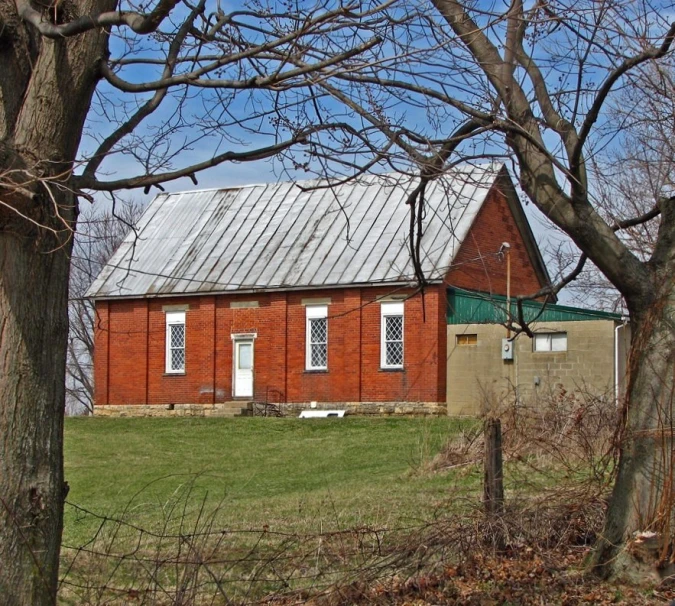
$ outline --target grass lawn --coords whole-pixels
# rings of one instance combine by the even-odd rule
[[[110,606],[134,604],[248,604],[287,597],[290,604],[333,590],[334,604],[353,602],[339,592],[364,590],[362,603],[384,603],[384,590],[393,592],[391,603],[438,603],[440,594],[467,596],[465,603],[536,604],[615,603],[616,587],[573,581],[577,601],[569,601],[569,573],[576,580],[588,547],[578,547],[578,537],[598,529],[598,500],[589,495],[581,473],[576,484],[574,475],[589,466],[587,459],[571,457],[569,469],[544,448],[532,452],[522,434],[516,441],[525,449],[506,465],[507,512],[504,521],[517,556],[492,557],[492,525],[473,524],[481,493],[482,468],[473,451],[459,456],[467,464],[434,474],[429,464],[447,441],[475,428],[476,421],[441,418],[350,418],[341,419],[203,418],[141,419],[76,418],[66,420],[65,462],[70,491],[66,508],[59,602],[65,606]],[[467,549],[479,558],[465,560],[464,577],[457,579],[452,565]],[[410,586],[400,580],[417,575],[430,583]],[[429,601],[414,601],[415,589],[431,591]],[[633,593],[626,603],[647,604],[649,600]],[[450,449],[443,461],[452,465],[458,452]],[[610,596],[608,601],[596,601],[599,594]],[[439,524],[422,525],[440,517]]]
[[[190,516],[203,505],[206,512],[218,509],[215,527],[247,529],[268,526],[270,530],[312,532],[349,528],[358,525],[403,527],[432,517],[453,501],[447,474],[420,474],[420,466],[434,456],[450,436],[471,422],[442,418],[350,418],[341,419],[277,419],[261,418],[211,419],[196,418],[136,419],[74,418],[66,420],[65,451],[65,475],[70,487],[69,502],[101,515],[124,516],[135,524],[150,529],[160,524],[168,506],[180,493]],[[67,507],[63,544],[73,546],[83,545],[94,533],[100,521]],[[480,480],[480,472],[475,470],[461,481],[471,484]]]

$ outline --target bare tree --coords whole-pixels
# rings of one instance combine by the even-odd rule
[[[96,206],[90,206],[80,214],[72,251],[69,285],[69,328],[66,373],[66,413],[71,414],[92,413],[94,402],[94,378],[93,374],[94,334],[97,319],[94,304],[86,295],[88,288],[130,230],[134,228],[141,216],[144,207],[139,203],[134,201],[127,203],[118,203],[116,207],[99,211]]]
[[[608,115],[614,124],[621,125],[617,145],[611,147],[607,153],[593,159],[592,170],[596,178],[594,195],[599,212],[610,225],[623,217],[640,216],[649,212],[654,206],[654,201],[664,194],[673,192],[675,180],[675,83],[672,78],[675,71],[672,57],[667,57],[660,62],[649,65],[635,74],[629,86],[623,86],[617,98],[610,101]],[[592,263],[588,263],[579,277],[567,290],[579,301],[591,301],[605,309],[622,312],[626,309],[622,296]],[[653,253],[658,236],[658,221],[646,221],[620,231],[618,235],[641,260],[647,261]],[[561,265],[576,264],[579,255],[578,250],[568,247],[559,247]]]
[[[625,298],[633,324],[632,370],[618,477],[597,562],[607,573],[616,569],[618,549],[635,529],[669,529],[672,493],[671,410],[675,360],[675,332],[673,328],[675,211],[670,191],[658,191],[652,208],[640,216],[608,218],[598,208],[592,162],[611,144],[620,128],[605,110],[618,88],[632,86],[639,71],[668,57],[675,29],[663,21],[661,6],[642,0],[508,2],[504,5],[442,0],[416,4],[386,0],[380,5],[343,0],[271,4],[254,0],[229,13],[204,1],[158,0],[152,7],[114,0],[0,0],[0,375],[0,592],[10,604],[49,604],[55,602],[64,495],[62,445],[67,329],[68,267],[79,198],[127,188],[151,188],[220,164],[286,156],[292,168],[330,170],[338,162],[359,172],[380,164],[421,167],[422,182],[409,201],[413,214],[423,218],[425,184],[457,161],[497,156],[513,159],[520,185],[536,206],[575,241],[584,259],[591,259]],[[618,232],[651,220],[660,222],[652,254],[646,260],[633,253]],[[128,168],[121,179],[112,175],[116,159]],[[568,282],[567,278],[535,295],[546,296]]]
[[[499,156],[511,161],[522,189],[542,214],[570,237],[581,253],[576,268],[560,281],[531,295],[541,297],[553,294],[577,277],[589,259],[624,297],[633,328],[628,393],[620,431],[618,472],[603,534],[597,546],[595,564],[603,575],[619,574],[630,561],[623,547],[636,531],[653,530],[660,534],[663,555],[671,553],[673,512],[673,404],[675,389],[675,199],[669,179],[655,178],[664,158],[669,165],[673,153],[651,148],[652,132],[634,142],[634,156],[653,168],[648,183],[634,181],[623,193],[625,205],[608,207],[599,202],[607,183],[597,171],[609,165],[608,153],[620,143],[620,134],[644,102],[640,82],[670,58],[675,30],[661,4],[647,0],[555,1],[487,3],[455,0],[433,0],[429,10],[404,31],[399,30],[388,42],[403,58],[394,66],[370,65],[358,72],[344,71],[316,84],[357,113],[365,122],[378,127],[392,144],[390,162],[419,167],[422,182],[408,201],[413,213],[423,217],[425,184],[460,160]],[[630,91],[636,101],[622,120],[612,103]],[[651,131],[667,128],[663,141],[672,142],[671,121],[648,123]],[[650,239],[648,247],[635,250],[636,234]],[[425,50],[410,57],[403,52],[411,45]]]
[[[253,0],[226,14],[216,1],[166,0],[135,4],[133,0],[0,0],[0,563],[0,594],[7,605],[55,604],[64,497],[63,450],[64,381],[67,351],[69,266],[79,198],[126,188],[150,188],[184,176],[195,182],[199,171],[225,163],[253,161],[293,153],[294,166],[302,168],[311,153],[327,156],[329,149],[354,154],[369,150],[367,136],[340,118],[326,121],[315,111],[321,95],[310,75],[319,72],[325,77],[338,67],[357,70],[365,54],[371,62],[383,45],[379,30],[389,26],[380,16],[382,7],[337,0],[271,4]],[[125,167],[124,177],[113,178],[114,160]]]

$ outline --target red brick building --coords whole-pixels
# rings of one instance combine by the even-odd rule
[[[506,170],[484,166],[463,168],[432,185],[426,192],[421,263],[429,285],[419,294],[409,254],[409,209],[404,203],[415,181],[403,176],[370,177],[328,189],[319,182],[262,185],[232,189],[159,195],[149,206],[138,227],[115,254],[90,289],[98,314],[95,361],[96,408],[99,412],[133,414],[217,413],[226,410],[229,402],[261,401],[281,404],[289,408],[347,408],[361,411],[442,412],[446,397],[446,286],[502,294],[506,293],[506,264],[500,251],[504,241],[510,243],[512,294],[533,293],[548,281],[546,270]]]

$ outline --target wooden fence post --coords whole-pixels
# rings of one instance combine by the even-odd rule
[[[503,465],[502,456],[502,442],[501,423],[500,419],[487,418],[484,423],[484,438],[485,442],[484,457],[484,494],[483,498],[485,511],[488,516],[501,515],[504,509]]]

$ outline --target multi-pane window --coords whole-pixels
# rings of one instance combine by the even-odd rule
[[[381,368],[403,368],[404,341],[404,306],[403,302],[381,303]]]
[[[327,370],[328,327],[327,316],[327,306],[323,305],[319,306],[306,306],[306,368],[309,370]]]
[[[567,332],[557,332],[555,333],[538,333],[534,335],[533,344],[533,350],[536,352],[562,352],[567,351]]]
[[[181,373],[185,372],[185,339],[186,335],[185,312],[171,312],[166,314],[166,373]]]

